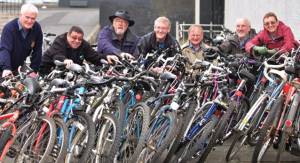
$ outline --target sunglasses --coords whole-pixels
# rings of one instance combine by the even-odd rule
[[[264,22],[264,26],[275,25],[276,23],[276,21],[272,21],[268,22]]]

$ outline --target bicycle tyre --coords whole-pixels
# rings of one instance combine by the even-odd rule
[[[96,144],[96,155],[95,162],[98,163],[104,162],[107,163],[113,162],[114,157],[119,149],[119,145],[121,137],[121,132],[120,127],[118,124],[117,119],[114,115],[106,113],[103,113],[101,117],[96,123],[101,124],[97,130],[96,129],[98,137]],[[106,146],[106,143],[102,140],[106,140],[111,133],[111,129],[114,132],[111,140],[112,140],[111,146]],[[106,127],[107,125],[108,123],[108,127]]]
[[[212,132],[212,137],[208,144],[206,149],[204,151],[199,160],[199,162],[204,162],[206,159],[208,155],[216,144],[218,139],[224,136],[224,130],[227,124],[227,122],[230,118],[230,117],[235,109],[236,105],[232,105],[231,102],[228,109],[221,118],[219,122],[216,126],[215,132]],[[235,107],[230,107],[233,106]]]
[[[187,110],[183,116],[181,115],[178,116],[178,131],[175,139],[172,145],[170,150],[169,151],[165,160],[167,161],[172,159],[173,156],[174,158],[175,153],[179,150],[178,148],[180,147],[181,141],[183,138],[187,127],[193,115],[196,108],[196,103],[194,106],[192,103],[191,107],[187,108]]]
[[[146,136],[137,147],[140,148],[139,146],[141,146],[143,147],[141,151],[137,156],[139,156],[137,158],[133,158],[134,162],[140,162],[140,160],[142,152],[146,150],[146,151],[150,150],[150,151],[152,155],[150,162],[153,163],[155,163],[158,159],[163,151],[169,146],[175,137],[176,135],[177,128],[177,124],[176,113],[172,112],[166,112],[168,113],[164,113],[163,117],[160,116],[159,118],[164,118],[161,120],[164,120],[160,127],[156,127],[152,133],[147,133]],[[165,122],[170,122],[168,126],[166,135],[160,138],[164,138],[163,142],[161,143],[159,147],[152,145],[147,144],[150,142],[150,143],[155,141],[155,138],[154,140],[150,139],[156,136],[155,133],[158,133],[155,131],[162,131],[166,128],[161,128]],[[158,149],[149,149],[149,148],[150,146]],[[151,130],[152,126],[152,125],[156,125],[152,123],[150,127]],[[167,106],[163,106],[166,107],[170,107],[168,104]],[[150,132],[150,130],[147,131]]]
[[[258,136],[260,128],[259,129],[259,124],[264,121],[264,118],[261,118],[260,120],[260,116],[264,116],[264,115],[266,112],[267,100],[266,100],[262,102],[258,112],[253,116],[253,121],[252,119],[250,123],[249,121],[250,126],[247,132],[248,134],[247,143],[251,146],[256,146],[258,140]],[[266,115],[265,118],[267,117]]]
[[[43,153],[42,156],[37,156],[34,158],[40,158],[40,160],[35,160],[38,161],[40,163],[47,163],[49,160],[49,156],[53,148],[55,142],[56,136],[56,130],[55,121],[54,123],[53,119],[49,119],[48,117],[42,116],[43,117],[38,117],[38,121],[35,122],[35,124],[32,124],[30,120],[29,124],[30,123],[27,129],[32,129],[31,126],[35,127],[31,135],[28,138],[20,151],[18,156],[17,157],[15,162],[18,163],[25,163],[25,160],[22,159],[28,159],[32,156],[36,156],[36,152],[31,151],[32,149],[31,145],[34,145],[36,141],[35,142],[36,138],[35,136],[39,136],[37,135],[40,131],[39,127],[43,127],[43,124],[45,123],[39,123],[37,127],[34,126],[39,122],[46,122],[48,126],[47,127],[47,128],[50,133],[48,134],[43,133],[43,137],[50,138],[46,140],[47,146],[46,144],[45,150],[41,153]],[[29,151],[26,150],[29,149]]]
[[[227,152],[226,157],[225,157],[227,162],[232,160],[238,153],[241,148],[244,144],[245,143],[248,136],[243,133],[239,131],[237,131],[234,135],[233,140]]]
[[[196,157],[199,157],[197,158],[193,158],[197,152],[198,154],[199,152],[199,146],[202,145],[204,152],[206,147],[205,145],[208,138],[208,142],[210,142],[213,135],[213,129],[215,128],[219,121],[219,118],[215,117],[212,117],[210,121],[203,127],[203,133],[202,131],[201,135],[196,141],[195,145],[189,150],[187,154],[181,161],[182,162],[188,162],[193,161],[193,162],[198,159],[198,158],[202,156],[203,153]]]
[[[126,157],[124,160],[124,158],[120,161],[123,162],[133,162],[132,158],[133,159],[138,157],[136,155],[139,153],[135,151],[140,151],[142,147],[137,145],[142,144],[142,141],[145,137],[147,131],[148,131],[150,124],[150,110],[149,106],[147,106],[145,102],[142,102],[135,105],[134,108],[130,109],[131,111],[128,118],[127,123],[125,128],[130,128],[127,130],[132,131],[136,131],[134,130],[135,129],[131,130],[132,126],[127,127],[128,125],[133,124],[134,126],[136,125],[135,121],[136,116],[138,116],[139,112],[141,112],[142,120],[141,130],[139,134],[140,134],[138,139],[135,134],[131,135],[125,137],[128,139],[124,140],[125,141],[121,144],[123,145],[127,143],[127,142],[129,138],[131,142],[129,147],[127,146],[123,148],[122,146],[121,148],[120,155]],[[123,152],[129,152],[124,154]],[[127,134],[130,134],[128,131]],[[132,151],[130,152],[130,150],[134,150]],[[136,141],[136,143],[133,142]]]
[[[279,163],[281,158],[281,152],[282,154],[285,150],[286,144],[287,135],[288,136],[286,132],[284,131],[282,131],[281,134],[281,138],[278,148],[276,156],[276,162]]]
[[[56,160],[55,158],[55,163],[59,163],[64,162],[67,153],[68,143],[68,129],[66,125],[62,119],[58,116],[54,116],[53,118],[56,125],[57,129],[60,129],[60,133],[61,133],[59,136],[57,132],[57,136],[55,144],[53,148],[52,155],[53,157],[53,154],[57,155]],[[58,141],[60,138],[62,139],[60,147],[58,145]],[[58,151],[58,155],[56,151],[56,149],[57,151],[56,147],[59,147]]]
[[[262,148],[266,147],[266,151],[269,145],[269,143],[271,143],[274,138],[274,130],[276,130],[274,124],[275,117],[277,117],[280,113],[281,108],[284,100],[283,96],[280,96],[275,102],[272,107],[265,122],[265,123],[259,133],[259,137],[258,142],[254,149],[254,151],[252,157],[252,161],[250,162],[254,163],[258,162],[263,156],[265,152],[261,153]],[[261,156],[261,158],[258,157]]]
[[[66,156],[65,162],[72,163],[76,162],[83,163],[81,162],[86,162],[92,149],[95,142],[95,125],[92,120],[91,116],[82,111],[73,111],[74,113],[73,117],[67,121],[67,128],[70,128],[72,124],[77,125],[78,130],[77,130],[72,140],[71,141],[71,146],[69,143],[69,147],[68,152]],[[75,156],[75,150],[80,149],[78,148],[82,148],[81,153]],[[77,145],[77,143],[78,143],[85,143],[82,145],[83,144]],[[88,140],[84,141],[86,137],[87,135],[87,139]]]
[[[6,128],[2,133],[0,139],[0,153],[1,155],[8,141],[12,136],[11,137],[12,131],[12,126],[10,126]]]

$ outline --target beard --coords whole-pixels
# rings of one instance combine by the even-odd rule
[[[127,31],[124,29],[116,29],[115,32],[117,35],[125,35],[123,34]]]

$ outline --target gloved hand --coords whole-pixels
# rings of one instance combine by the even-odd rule
[[[109,64],[112,64],[116,62],[119,62],[119,58],[115,55],[107,55],[106,58]]]
[[[272,55],[276,53],[278,51],[275,49],[270,49],[272,50],[267,50],[267,53]]]
[[[67,59],[64,60],[64,65],[65,63],[67,68],[71,66],[70,65],[74,64],[73,63],[73,60]]]
[[[2,77],[6,77],[10,75],[14,75],[13,74],[11,70],[3,70],[2,75]]]
[[[131,55],[131,54],[123,52],[119,55],[123,58],[128,59],[130,60],[135,58]]]
[[[268,48],[267,48],[263,46],[254,46],[253,49],[254,51],[261,55],[267,54]]]

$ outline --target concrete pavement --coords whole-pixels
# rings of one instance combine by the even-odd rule
[[[54,33],[58,35],[68,31],[70,27],[74,25],[79,26],[84,30],[85,34],[85,39],[92,43],[94,43],[97,37],[100,28],[99,21],[99,8],[60,8],[51,6],[45,9],[39,7],[39,14],[37,20],[41,25],[43,32],[47,32]],[[1,13],[0,16],[0,31],[2,31],[3,26],[9,21],[18,15],[9,15]]]
[[[45,9],[40,9],[39,12],[38,20],[42,26],[43,32],[49,32],[54,33],[58,35],[68,31],[70,27],[74,25],[79,26],[84,30],[85,34],[85,39],[93,43],[96,39],[100,28],[99,23],[99,9],[95,8],[96,9],[86,8],[49,8]]]

